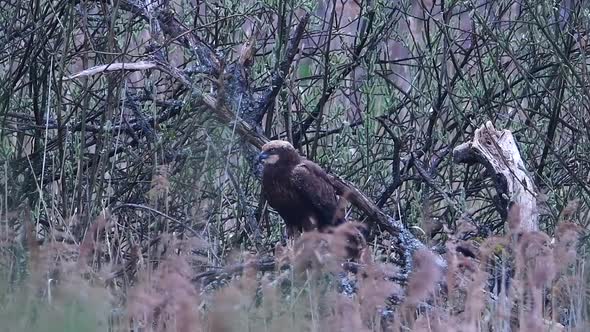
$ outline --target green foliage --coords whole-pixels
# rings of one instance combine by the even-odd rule
[[[47,332],[106,331],[108,312],[104,311],[105,307],[104,303],[97,303],[98,299],[85,298],[81,292],[71,291],[65,294],[56,294],[50,303],[46,296],[39,296],[39,292],[26,284],[12,288],[9,283],[5,280],[0,283],[0,322],[2,322],[2,330],[8,332]]]
[[[590,162],[588,34],[590,13],[586,1],[525,1],[524,5],[507,0],[409,1],[161,1],[166,7],[140,5],[143,1],[11,1],[0,1],[0,242],[7,272],[0,325],[7,320],[16,331],[102,330],[105,300],[95,301],[70,293],[50,299],[25,286],[31,272],[30,248],[20,243],[26,222],[12,216],[16,211],[31,210],[34,239],[42,244],[81,244],[92,232],[95,217],[108,211],[113,219],[97,239],[88,263],[93,273],[106,273],[112,293],[126,293],[137,281],[140,269],[148,275],[157,269],[167,239],[205,238],[209,245],[190,253],[203,256],[208,269],[222,269],[236,253],[249,252],[272,256],[283,234],[283,222],[260,198],[254,148],[236,126],[240,119],[268,138],[297,139],[301,153],[358,187],[369,201],[379,203],[383,213],[399,221],[429,246],[445,248],[460,219],[466,216],[490,236],[503,236],[505,227],[496,198],[497,186],[483,167],[453,163],[453,148],[473,137],[474,130],[487,121],[514,134],[527,171],[539,189],[540,229],[553,236],[560,223],[559,214],[572,199],[579,199],[579,209],[569,218],[583,229],[590,229]],[[385,263],[402,261],[396,237],[377,228],[359,207],[348,206],[347,216],[369,223],[372,248]],[[65,78],[96,66],[154,60],[159,67],[134,71],[103,71],[74,79]],[[291,305],[304,308],[290,319],[283,305],[277,309],[288,327],[309,318],[304,295]],[[251,323],[257,328],[270,328],[263,318],[252,323],[245,308],[236,325]],[[299,41],[293,39],[305,13],[312,15]],[[439,221],[441,231],[429,237],[424,223]],[[250,59],[243,52],[252,32],[257,32]],[[260,104],[273,92],[276,96],[263,111]],[[63,257],[52,257],[51,264],[61,263]],[[286,61],[287,72],[277,72]]]

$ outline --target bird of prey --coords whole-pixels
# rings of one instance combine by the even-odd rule
[[[325,171],[317,164],[301,156],[298,152],[289,142],[281,140],[275,140],[267,143],[262,147],[258,160],[263,163],[262,182],[262,194],[266,199],[269,205],[276,210],[285,222],[287,230],[287,236],[292,237],[298,233],[317,229],[321,232],[332,226],[336,226],[344,223],[344,212],[339,208],[336,194]]]

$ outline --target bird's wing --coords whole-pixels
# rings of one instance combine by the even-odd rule
[[[332,223],[336,209],[336,196],[332,185],[328,182],[327,175],[318,165],[308,160],[304,160],[292,170],[292,183],[297,190],[322,218],[327,222]]]

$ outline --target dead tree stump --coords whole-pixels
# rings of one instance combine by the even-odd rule
[[[508,216],[508,211],[516,204],[519,208],[514,210],[512,217],[520,222],[516,225],[511,225],[513,232],[529,232],[538,230],[537,190],[531,177],[526,170],[516,143],[511,132],[507,130],[496,130],[490,121],[476,130],[473,139],[456,147],[453,151],[453,158],[455,163],[475,164],[479,163],[484,165],[489,175],[493,178],[499,201],[499,212],[505,221]]]

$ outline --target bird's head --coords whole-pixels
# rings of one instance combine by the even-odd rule
[[[266,165],[273,165],[279,162],[283,163],[291,161],[299,162],[299,155],[297,151],[289,142],[281,140],[274,140],[267,143],[262,147],[261,152],[258,157],[259,162],[262,162]]]

